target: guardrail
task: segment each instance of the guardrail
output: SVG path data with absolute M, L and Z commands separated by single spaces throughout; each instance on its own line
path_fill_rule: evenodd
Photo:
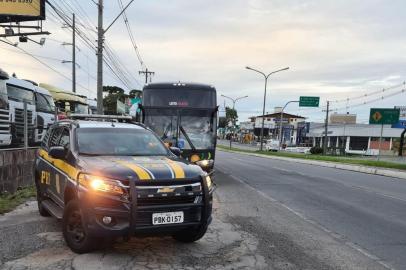
M 34 183 L 33 173 L 35 154 L 38 148 L 15 148 L 11 149 L 0 149 L 0 193 L 7 193 L 12 194 L 16 192 L 18 188 L 30 186 Z

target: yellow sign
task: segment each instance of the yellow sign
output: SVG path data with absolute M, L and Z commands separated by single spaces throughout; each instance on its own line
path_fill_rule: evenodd
M 41 0 L 0 0 L 0 14 L 2 15 L 15 16 L 26 16 L 39 17 L 42 15 L 41 12 Z
M 373 119 L 377 122 L 381 120 L 382 116 L 383 115 L 379 112 L 375 112 L 372 117 L 373 117 Z

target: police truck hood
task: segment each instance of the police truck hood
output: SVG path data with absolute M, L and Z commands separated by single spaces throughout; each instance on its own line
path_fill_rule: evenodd
M 180 159 L 164 156 L 88 156 L 80 156 L 78 164 L 82 172 L 102 176 L 113 179 L 123 180 L 131 178 L 142 181 L 185 179 L 195 179 L 204 174 L 204 173 L 200 167 L 189 163 Z

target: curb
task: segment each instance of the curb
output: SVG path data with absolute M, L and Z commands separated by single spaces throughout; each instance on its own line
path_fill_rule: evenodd
M 272 156 L 250 153 L 235 151 L 234 150 L 218 149 L 220 151 L 230 152 L 249 155 L 264 158 L 280 160 L 299 163 L 303 164 L 314 165 L 324 167 L 334 168 L 343 170 L 359 172 L 361 173 L 377 175 L 389 177 L 401 179 L 406 179 L 406 172 L 398 170 L 381 168 L 373 167 L 358 165 L 346 164 L 331 162 L 324 161 L 308 160 L 297 158 L 293 158 Z

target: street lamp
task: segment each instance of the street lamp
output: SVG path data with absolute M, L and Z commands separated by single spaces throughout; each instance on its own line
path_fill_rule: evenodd
M 248 98 L 248 96 L 245 96 L 234 99 L 230 97 L 224 95 L 220 95 L 223 97 L 229 99 L 233 102 L 233 110 L 235 109 L 235 105 L 237 101 L 242 100 L 240 99 Z
M 265 117 L 264 119 L 265 113 L 266 99 L 267 85 L 268 79 L 270 76 L 270 75 L 283 71 L 290 69 L 288 67 L 274 71 L 270 73 L 267 76 L 265 73 L 255 69 L 247 66 L 246 69 L 251 70 L 260 74 L 264 76 L 265 80 L 265 89 L 264 93 L 263 110 L 262 119 L 261 132 L 260 137 L 261 135 L 260 150 L 261 151 L 263 150 L 263 146 L 264 128 L 264 123 Z
M 233 111 L 235 110 L 235 106 L 236 102 L 242 99 L 247 98 L 249 97 L 247 96 L 245 96 L 239 97 L 235 99 L 232 98 L 224 95 L 220 95 L 223 97 L 229 99 L 233 102 Z M 236 123 L 234 118 L 233 121 L 233 127 L 235 130 Z M 232 147 L 232 138 L 230 138 L 230 150 Z

